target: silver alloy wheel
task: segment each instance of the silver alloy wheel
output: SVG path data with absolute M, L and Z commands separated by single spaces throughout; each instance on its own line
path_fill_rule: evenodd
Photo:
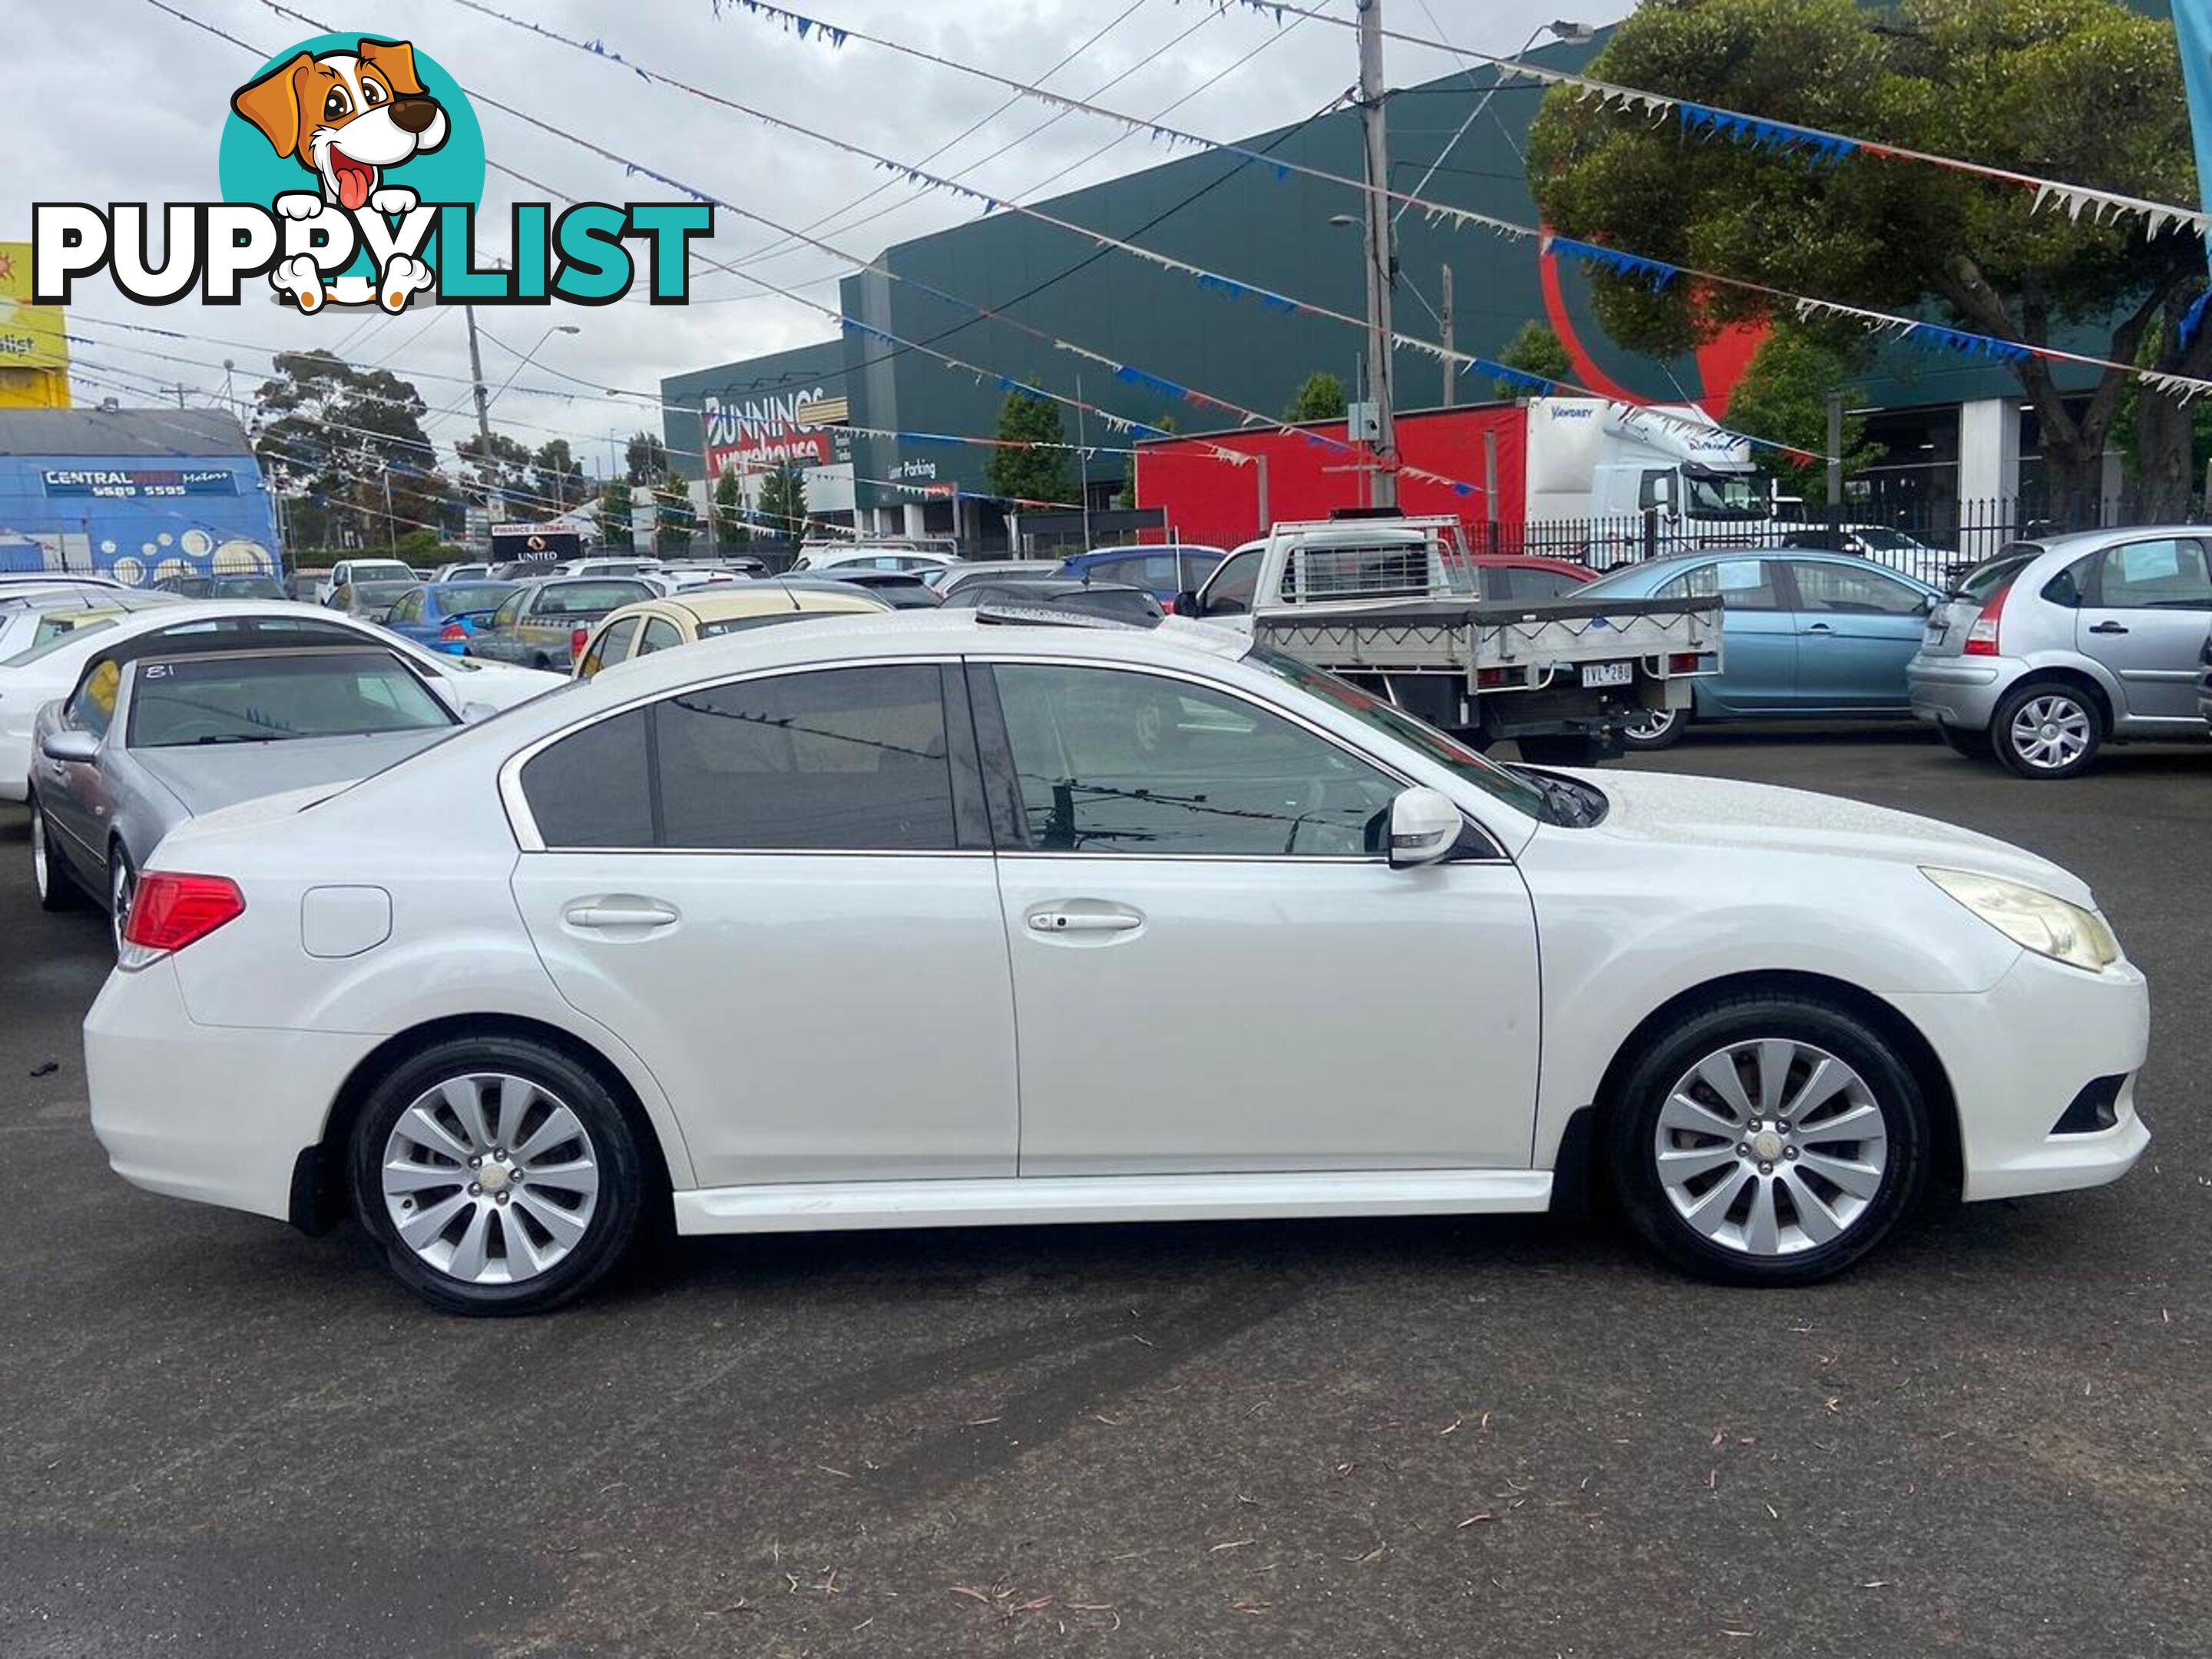
M 38 896 L 43 901 L 51 895 L 52 872 L 44 813 L 34 802 L 30 808 L 29 837 L 35 887 Z
M 110 901 L 112 932 L 118 955 L 121 956 L 125 942 L 125 934 L 131 907 L 135 898 L 136 876 L 127 859 L 118 856 L 111 860 L 110 884 Z
M 472 1073 L 449 1079 L 422 1092 L 399 1116 L 387 1138 L 380 1176 L 388 1217 L 398 1239 L 428 1267 L 452 1278 L 476 1285 L 515 1284 L 536 1278 L 560 1263 L 588 1233 L 597 1206 L 599 1170 L 592 1139 L 578 1115 L 550 1091 L 529 1079 L 507 1073 Z
M 2038 769 L 2057 770 L 2077 763 L 2091 744 L 2092 730 L 2091 715 L 2076 698 L 2060 693 L 2046 693 L 2033 697 L 2018 708 L 2009 726 L 2008 739 L 2015 754 L 2027 764 Z
M 1869 1085 L 1851 1066 L 1824 1048 L 1788 1038 L 1740 1041 L 1705 1057 L 1681 1076 L 1660 1111 L 1653 1140 L 1657 1176 L 1677 1214 L 1697 1232 L 1724 1249 L 1754 1256 L 1787 1256 L 1831 1243 L 1858 1222 L 1880 1189 L 1887 1164 L 1887 1125 Z
M 1626 723 L 1622 728 L 1624 736 L 1632 741 L 1650 743 L 1662 740 L 1670 733 L 1681 717 L 1681 710 L 1645 710 L 1636 719 Z

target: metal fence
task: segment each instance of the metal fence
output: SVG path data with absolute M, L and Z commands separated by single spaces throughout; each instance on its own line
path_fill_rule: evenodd
M 1475 552 L 1557 557 L 1604 569 L 1660 556 L 1715 549 L 1794 545 L 1859 553 L 1939 585 L 1993 556 L 2008 544 L 2076 531 L 2161 522 L 2143 515 L 2132 495 L 2050 501 L 2027 495 L 1967 501 L 1944 499 L 1914 511 L 1872 514 L 1864 508 L 1812 509 L 1803 518 L 1784 521 L 1668 520 L 1655 514 L 1611 518 L 1474 524 L 1468 531 Z M 2185 521 L 2206 522 L 2203 502 L 2195 502 Z

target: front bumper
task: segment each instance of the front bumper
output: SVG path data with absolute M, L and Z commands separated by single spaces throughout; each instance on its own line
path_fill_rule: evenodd
M 294 1170 L 301 1152 L 319 1143 L 329 1109 L 347 1076 L 380 1040 L 372 1036 L 201 1026 L 189 1019 L 173 961 L 164 959 L 136 973 L 112 972 L 84 1023 L 87 1078 L 93 1127 L 117 1175 L 146 1190 L 287 1219 L 290 1213 Z
M 1907 664 L 1905 678 L 1913 714 L 1923 721 L 1968 730 L 1985 730 L 1993 721 L 1998 702 L 2025 667 L 2001 659 L 1914 658 Z
M 2131 1170 L 2149 1142 L 2149 1131 L 2135 1109 L 2135 1080 L 2147 1056 L 2149 1018 L 2147 981 L 2125 961 L 2094 975 L 2026 952 L 1992 990 L 1981 994 L 1894 994 L 1888 999 L 1929 1040 L 1946 1070 L 1957 1103 L 1964 1165 L 1963 1197 L 1976 1200 L 2075 1189 L 2114 1182 Z M 2097 1079 L 2122 1076 L 2112 1127 L 2081 1133 L 2054 1133 L 2054 1127 L 2079 1093 Z

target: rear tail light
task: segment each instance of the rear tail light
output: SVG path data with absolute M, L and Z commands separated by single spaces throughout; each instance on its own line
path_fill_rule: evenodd
M 2008 580 L 1992 592 L 1970 628 L 1961 648 L 1963 655 L 1999 656 L 2002 616 L 2012 584 Z
M 1673 674 L 1685 674 L 1696 672 L 1699 669 L 1701 659 L 1699 654 L 1693 653 L 1678 653 L 1670 655 L 1668 660 L 1668 673 Z
M 569 641 L 572 663 L 580 659 L 584 653 L 589 639 L 589 629 L 580 625 L 572 629 Z
M 1176 601 L 1172 598 L 1166 598 L 1158 600 L 1163 614 L 1170 616 L 1176 614 Z
M 466 642 L 470 636 L 468 630 L 459 622 L 452 622 L 446 624 L 440 635 L 441 641 L 451 643 Z
M 125 969 L 136 969 L 198 941 L 243 914 L 246 906 L 240 889 L 230 878 L 215 876 L 149 872 L 142 876 L 129 908 L 118 963 Z
M 1509 671 L 1499 667 L 1478 668 L 1476 680 L 1478 689 L 1492 688 L 1504 685 L 1508 683 Z

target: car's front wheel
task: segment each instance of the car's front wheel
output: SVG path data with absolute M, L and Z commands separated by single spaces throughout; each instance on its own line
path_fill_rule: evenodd
M 557 1049 L 521 1038 L 487 1036 L 446 1040 L 406 1060 L 376 1088 L 356 1122 L 349 1158 L 353 1207 L 404 1285 L 441 1310 L 468 1315 L 526 1314 L 546 1310 L 583 1291 L 615 1265 L 635 1237 L 643 1207 L 643 1160 L 629 1119 L 599 1077 Z
M 2043 781 L 2072 777 L 2092 764 L 2105 737 L 2102 713 L 2091 696 L 2069 684 L 2043 681 L 2019 688 L 2002 701 L 1990 731 L 1999 758 L 2018 775 Z
M 1700 1276 L 1746 1285 L 1800 1285 L 1832 1276 L 1872 1249 L 1918 1199 L 1927 1179 L 1930 1147 L 1929 1109 L 1918 1082 L 1880 1034 L 1843 1009 L 1790 994 L 1745 994 L 1710 1002 L 1650 1046 L 1633 1064 L 1609 1110 L 1608 1162 L 1613 1182 L 1632 1224 L 1663 1256 Z
M 82 904 L 82 897 L 59 861 L 59 856 L 50 842 L 47 820 L 36 794 L 28 797 L 28 830 L 34 887 L 41 908 L 50 912 L 73 909 Z

